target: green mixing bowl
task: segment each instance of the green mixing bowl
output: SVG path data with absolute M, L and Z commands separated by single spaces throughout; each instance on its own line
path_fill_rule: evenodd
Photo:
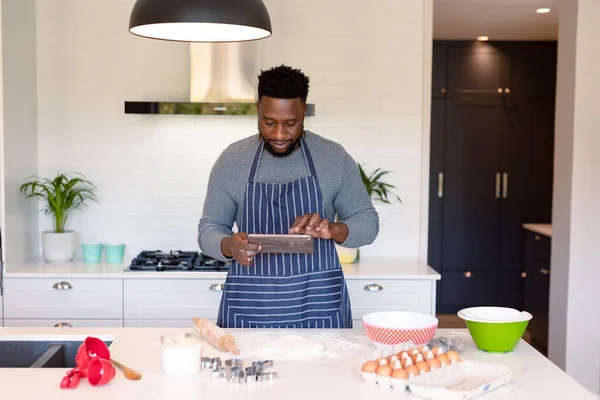
M 460 310 L 457 315 L 465 321 L 470 334 L 478 349 L 484 351 L 492 353 L 504 353 L 513 351 L 519 341 L 522 337 L 532 316 L 530 313 L 502 307 L 474 307 Z

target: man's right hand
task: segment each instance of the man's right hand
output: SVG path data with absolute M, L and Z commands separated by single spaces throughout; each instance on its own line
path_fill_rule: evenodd
M 261 249 L 260 245 L 249 243 L 247 234 L 243 232 L 239 232 L 234 234 L 231 238 L 224 238 L 221 242 L 221 252 L 227 257 L 232 257 L 241 265 L 248 267 L 254 263 L 254 257 Z

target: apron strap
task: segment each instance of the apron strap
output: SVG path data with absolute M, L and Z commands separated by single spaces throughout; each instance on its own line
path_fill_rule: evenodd
M 249 175 L 248 182 L 255 182 L 258 170 L 262 156 L 264 148 L 264 140 L 260 140 L 260 142 L 257 148 L 253 161 Z M 316 169 L 309 149 L 304 138 L 302 136 L 300 139 L 301 147 L 309 174 L 309 176 L 316 177 Z
M 308 147 L 304 138 L 301 138 L 301 145 L 304 155 L 305 160 L 307 165 L 307 169 L 309 170 L 310 176 L 315 177 L 317 177 L 316 170 L 310 151 Z
M 260 139 L 253 161 L 249 175 L 248 182 L 253 182 L 256 180 L 256 176 L 259 164 L 260 164 L 260 159 L 261 159 L 264 147 L 264 141 Z

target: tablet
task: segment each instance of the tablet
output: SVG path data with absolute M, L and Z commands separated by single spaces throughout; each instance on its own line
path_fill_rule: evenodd
M 259 253 L 300 253 L 309 254 L 314 252 L 314 240 L 312 236 L 308 235 L 276 234 L 248 234 L 248 242 L 260 244 L 262 248 Z

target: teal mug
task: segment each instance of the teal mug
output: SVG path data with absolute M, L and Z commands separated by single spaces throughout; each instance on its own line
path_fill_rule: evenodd
M 125 244 L 105 244 L 106 254 L 106 263 L 122 263 L 124 258 Z
M 86 263 L 96 263 L 100 262 L 103 249 L 103 243 L 83 243 L 83 258 Z

